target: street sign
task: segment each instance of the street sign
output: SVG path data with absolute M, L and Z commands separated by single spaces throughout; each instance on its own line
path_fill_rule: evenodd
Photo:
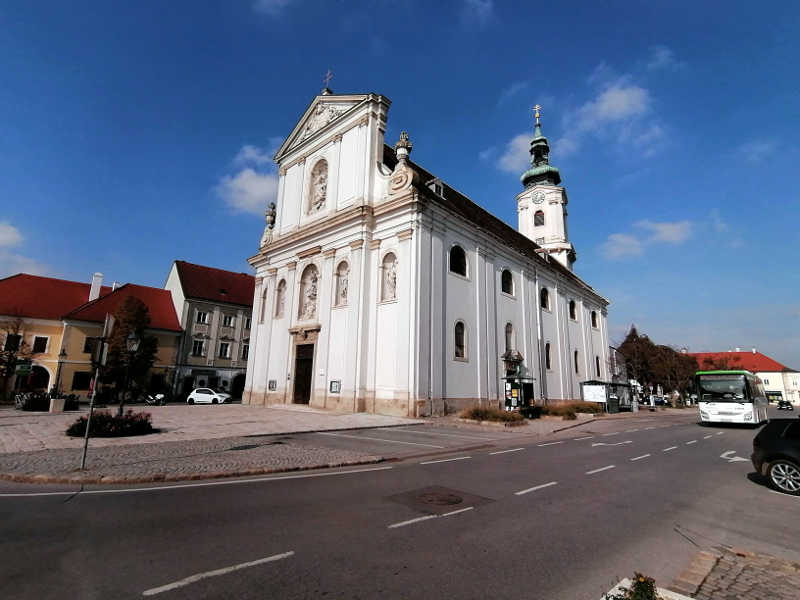
M 15 370 L 15 374 L 19 376 L 26 376 L 32 373 L 32 360 L 21 360 L 16 363 Z

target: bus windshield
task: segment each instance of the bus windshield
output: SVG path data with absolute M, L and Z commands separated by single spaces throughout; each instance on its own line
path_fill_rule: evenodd
M 744 375 L 700 375 L 697 379 L 700 402 L 750 402 L 746 397 L 745 379 Z

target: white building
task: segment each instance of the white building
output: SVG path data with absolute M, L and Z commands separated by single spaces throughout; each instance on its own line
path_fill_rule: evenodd
M 314 99 L 275 156 L 280 176 L 277 203 L 267 210 L 267 225 L 258 252 L 249 262 L 257 269 L 250 354 L 243 402 L 252 404 L 303 403 L 339 410 L 416 416 L 438 414 L 477 404 L 498 406 L 506 396 L 508 368 L 519 362 L 520 395 L 538 400 L 579 399 L 581 380 L 608 379 L 607 301 L 571 271 L 576 255 L 567 235 L 567 197 L 557 169 L 549 164 L 547 142 L 537 122 L 531 146 L 531 169 L 522 175 L 524 190 L 517 196 L 519 231 L 509 226 L 407 158 L 412 146 L 404 132 L 394 149 L 383 143 L 390 100 L 377 94 L 334 95 L 327 89 Z

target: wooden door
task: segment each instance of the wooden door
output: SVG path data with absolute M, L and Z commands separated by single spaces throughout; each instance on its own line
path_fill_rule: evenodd
M 294 385 L 293 402 L 300 404 L 308 404 L 310 400 L 313 370 L 313 366 L 314 344 L 304 344 L 296 346 L 296 354 L 294 374 Z

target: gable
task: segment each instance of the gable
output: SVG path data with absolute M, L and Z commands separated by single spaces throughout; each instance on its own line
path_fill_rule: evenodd
M 295 127 L 276 153 L 274 159 L 279 163 L 286 154 L 302 146 L 308 141 L 318 138 L 320 133 L 324 130 L 329 130 L 331 125 L 341 120 L 353 112 L 368 99 L 369 95 L 364 94 L 360 95 L 329 95 L 317 96 L 305 112 Z

